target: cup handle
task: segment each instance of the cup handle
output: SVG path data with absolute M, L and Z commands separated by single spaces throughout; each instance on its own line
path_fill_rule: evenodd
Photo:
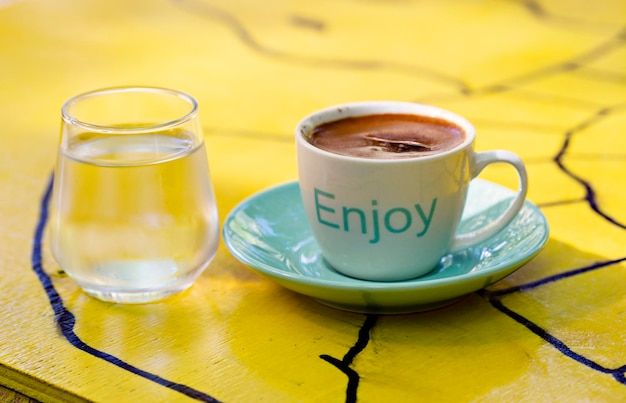
M 449 249 L 449 252 L 455 252 L 479 243 L 491 237 L 508 225 L 517 215 L 524 204 L 527 192 L 528 182 L 526 169 L 524 164 L 520 158 L 512 152 L 500 150 L 477 153 L 474 155 L 473 168 L 471 175 L 472 180 L 478 176 L 483 169 L 488 165 L 494 163 L 506 163 L 514 167 L 517 172 L 519 181 L 519 186 L 518 193 L 510 204 L 506 211 L 495 220 L 484 227 L 469 233 L 455 236 Z

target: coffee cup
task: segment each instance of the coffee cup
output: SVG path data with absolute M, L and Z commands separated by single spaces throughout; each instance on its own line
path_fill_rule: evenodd
M 435 269 L 444 256 L 483 242 L 500 231 L 515 218 L 523 205 L 527 191 L 527 175 L 524 162 L 512 152 L 502 150 L 474 152 L 475 129 L 468 120 L 452 112 L 433 106 L 407 102 L 385 101 L 369 101 L 333 106 L 313 113 L 302 119 L 295 129 L 299 182 L 303 205 L 314 237 L 324 258 L 336 271 L 354 278 L 375 281 L 401 281 L 419 277 Z M 509 205 L 499 217 L 467 233 L 456 234 L 463 211 L 469 184 L 488 164 L 503 163 L 511 165 L 518 174 L 519 188 Z

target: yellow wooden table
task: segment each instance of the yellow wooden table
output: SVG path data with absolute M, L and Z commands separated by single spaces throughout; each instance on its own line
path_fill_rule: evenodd
M 303 1 L 121 0 L 0 0 L 0 384 L 41 401 L 153 402 L 158 401 L 372 401 L 626 401 L 626 45 L 626 4 L 619 0 L 400 1 L 364 0 Z M 478 150 L 507 148 L 521 155 L 530 173 L 529 199 L 539 207 L 550 223 L 550 238 L 545 249 L 532 261 L 507 278 L 444 309 L 409 315 L 365 315 L 331 309 L 264 279 L 232 257 L 222 242 L 217 257 L 190 290 L 160 303 L 128 306 L 104 303 L 86 296 L 61 270 L 49 254 L 42 205 L 56 156 L 62 102 L 79 92 L 116 85 L 156 85 L 186 90 L 198 99 L 221 220 L 243 199 L 261 189 L 296 179 L 293 127 L 303 115 L 330 105 L 359 100 L 392 99 L 436 104 L 468 117 L 478 127 Z M 480 177 L 514 187 L 516 179 L 506 168 L 490 168 Z

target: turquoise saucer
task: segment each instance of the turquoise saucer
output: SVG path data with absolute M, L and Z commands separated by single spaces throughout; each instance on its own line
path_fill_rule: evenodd
M 509 226 L 490 239 L 474 247 L 443 257 L 438 267 L 422 277 L 400 282 L 380 282 L 360 280 L 342 275 L 329 266 L 323 258 L 313 237 L 305 216 L 297 181 L 268 189 L 249 197 L 232 210 L 226 220 L 223 232 L 226 245 L 234 256 L 262 276 L 298 293 L 311 297 L 325 305 L 349 311 L 365 313 L 406 313 L 430 310 L 450 304 L 468 294 L 483 288 L 507 276 L 527 262 L 543 248 L 548 238 L 548 226 L 545 218 L 536 206 L 527 201 L 519 214 Z M 476 179 L 471 182 L 467 203 L 459 230 L 461 233 L 471 231 L 473 226 L 482 225 L 500 214 L 514 194 L 511 190 L 487 181 Z

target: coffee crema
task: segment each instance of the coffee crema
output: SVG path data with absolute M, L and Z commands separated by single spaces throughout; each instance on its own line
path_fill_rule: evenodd
M 348 156 L 381 159 L 415 158 L 440 153 L 455 148 L 465 140 L 465 134 L 462 128 L 455 124 L 444 119 L 420 115 L 389 113 L 391 114 L 377 114 L 349 117 L 325 123 L 315 127 L 308 136 L 308 141 L 313 145 L 321 149 L 334 153 Z

